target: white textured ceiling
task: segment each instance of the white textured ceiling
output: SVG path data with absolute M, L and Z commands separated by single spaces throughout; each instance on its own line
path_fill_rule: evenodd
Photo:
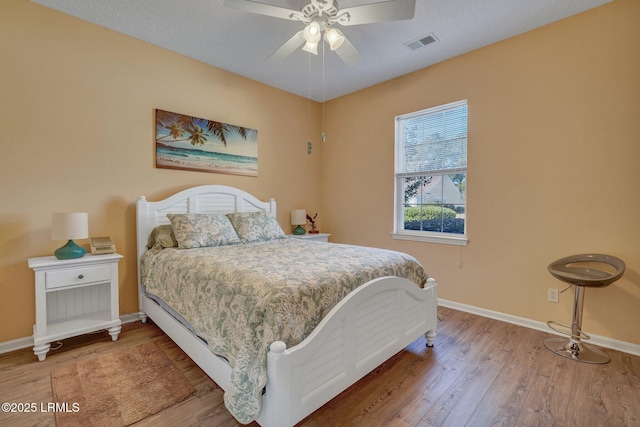
M 283 90 L 318 101 L 329 100 L 428 66 L 601 5 L 612 0 L 417 0 L 415 17 L 411 20 L 342 27 L 342 31 L 363 55 L 364 60 L 352 68 L 344 64 L 335 53 L 326 48 L 323 56 L 320 46 L 318 57 L 299 50 L 284 60 L 276 61 L 266 59 L 296 32 L 304 27 L 301 23 L 229 9 L 223 6 L 223 0 L 30 0 L 82 19 Z M 402 44 L 431 33 L 437 38 L 437 42 L 413 51 Z M 296 10 L 300 8 L 300 0 L 260 0 L 265 3 Z M 374 2 L 370 0 L 341 0 L 338 5 L 342 8 Z

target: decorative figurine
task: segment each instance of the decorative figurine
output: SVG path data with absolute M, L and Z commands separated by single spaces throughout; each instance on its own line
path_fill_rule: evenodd
M 318 215 L 317 212 L 313 217 L 313 218 L 307 214 L 306 218 L 311 227 L 311 228 L 308 232 L 308 233 L 313 234 L 318 234 L 319 232 L 317 228 L 316 227 L 315 220 Z

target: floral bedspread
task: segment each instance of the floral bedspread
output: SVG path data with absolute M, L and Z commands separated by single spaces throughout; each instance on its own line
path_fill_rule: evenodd
M 226 358 L 232 367 L 230 383 L 224 397 L 225 404 L 238 421 L 248 424 L 259 415 L 261 408 L 261 394 L 267 380 L 266 369 L 266 356 L 270 343 L 277 340 L 284 341 L 289 348 L 303 341 L 330 310 L 353 289 L 375 278 L 386 276 L 404 277 L 422 286 L 429 276 L 415 258 L 400 252 L 371 248 L 286 238 L 262 242 L 205 248 L 150 250 L 144 254 L 141 267 L 142 280 L 148 292 L 158 296 L 183 316 L 207 342 L 212 352 Z

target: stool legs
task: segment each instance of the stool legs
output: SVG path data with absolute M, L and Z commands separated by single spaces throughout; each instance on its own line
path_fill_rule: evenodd
M 544 344 L 548 349 L 557 354 L 566 358 L 586 363 L 601 364 L 606 363 L 610 360 L 608 356 L 598 349 L 590 345 L 584 343 L 581 341 L 591 338 L 581 331 L 584 297 L 584 286 L 575 285 L 575 290 L 573 314 L 571 327 L 554 321 L 547 322 L 548 326 L 557 331 L 570 337 L 569 341 L 565 338 L 551 338 L 545 339 Z M 565 328 L 566 331 L 558 328 L 558 327 Z

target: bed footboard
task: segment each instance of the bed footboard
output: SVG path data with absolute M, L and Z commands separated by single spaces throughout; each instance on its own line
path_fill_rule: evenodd
M 300 421 L 415 340 L 424 334 L 427 340 L 427 345 L 432 346 L 436 335 L 437 319 L 437 286 L 434 279 L 429 280 L 423 289 L 408 280 L 396 277 L 388 277 L 374 280 L 360 287 L 337 305 L 304 342 L 289 349 L 280 341 L 272 343 L 267 361 L 268 382 L 263 399 L 263 409 L 257 421 L 264 427 L 277 426 L 291 426 Z

